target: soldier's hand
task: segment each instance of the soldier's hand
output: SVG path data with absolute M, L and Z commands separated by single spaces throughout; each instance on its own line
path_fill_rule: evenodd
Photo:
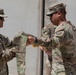
M 27 39 L 26 46 L 31 45 L 34 43 L 35 39 L 34 37 L 29 35 Z
M 46 51 L 47 49 L 45 47 L 39 46 L 39 47 L 42 51 Z
M 48 50 L 47 48 L 40 46 L 39 47 L 43 52 L 44 50 L 46 54 L 50 56 L 52 55 L 52 50 Z
M 50 56 L 52 56 L 52 51 L 50 50 L 46 50 L 45 53 Z

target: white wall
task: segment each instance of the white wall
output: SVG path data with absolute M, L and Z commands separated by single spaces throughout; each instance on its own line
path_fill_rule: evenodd
M 39 5 L 39 0 L 0 0 L 0 8 L 3 8 L 5 10 L 5 14 L 9 15 L 7 16 L 9 17 L 5 19 L 4 28 L 0 29 L 0 33 L 1 33 L 7 36 L 11 39 L 13 39 L 13 38 L 18 32 L 23 31 L 27 33 L 34 34 L 32 35 L 38 36 L 39 28 L 38 30 L 39 26 L 39 7 L 38 9 Z M 38 63 L 39 60 L 38 59 L 39 50 L 36 48 L 34 48 L 30 46 L 28 48 L 27 46 L 26 55 L 26 62 L 27 60 L 26 65 L 26 75 L 37 75 Z M 11 75 L 17 75 L 16 63 L 16 59 L 13 60 L 8 63 L 9 65 L 9 70 Z

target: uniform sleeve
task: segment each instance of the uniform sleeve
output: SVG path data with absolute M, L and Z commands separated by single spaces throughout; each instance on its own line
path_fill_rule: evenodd
M 47 25 L 42 29 L 41 34 L 41 38 L 40 39 L 36 39 L 33 45 L 34 47 L 43 46 L 45 45 L 45 42 L 49 41 L 51 37 L 51 30 L 50 26 L 51 28 L 50 24 L 48 25 Z
M 16 49 L 14 44 L 13 43 L 8 40 L 10 39 L 3 37 L 5 36 L 2 36 L 2 40 L 1 45 L 2 43 L 2 48 L 0 52 L 0 60 L 4 61 L 8 62 L 7 61 L 11 60 L 15 57 L 15 53 Z
M 64 37 L 65 29 L 64 31 L 65 26 L 60 26 L 56 28 L 55 31 L 54 35 L 50 40 L 46 42 L 40 39 L 37 39 L 37 42 L 34 43 L 35 46 L 42 46 L 48 48 L 52 48 L 50 47 L 54 48 L 59 47 L 63 45 Z
M 41 39 L 44 41 L 49 41 L 51 37 L 51 27 L 52 26 L 49 25 L 45 26 L 42 30 L 41 35 Z
M 15 48 L 13 47 L 14 48 L 3 50 L 2 50 L 0 58 L 0 60 L 8 62 L 8 61 L 12 60 L 15 56 L 16 55 L 15 52 Z

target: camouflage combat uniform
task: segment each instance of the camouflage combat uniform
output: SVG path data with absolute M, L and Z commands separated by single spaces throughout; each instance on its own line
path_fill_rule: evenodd
M 27 36 L 24 32 L 20 32 L 17 34 L 16 35 L 14 38 L 14 44 L 16 44 L 16 49 L 17 49 L 16 53 L 17 67 L 18 75 L 25 75 L 26 67 L 26 60 L 25 62 L 26 58 L 26 46 Z
M 42 46 L 48 48 L 46 49 L 51 48 L 50 50 L 52 50 L 52 70 L 51 75 L 76 75 L 76 55 L 74 39 L 73 31 L 72 26 L 68 23 L 70 22 L 63 22 L 55 29 L 55 33 L 53 37 L 47 42 L 45 42 L 40 39 L 36 39 L 33 45 L 36 46 Z
M 42 40 L 46 42 L 51 38 L 53 37 L 54 31 L 56 27 L 57 26 L 55 26 L 50 23 L 51 24 L 46 25 L 42 30 L 41 37 Z M 48 57 L 45 62 L 45 70 L 44 68 L 45 75 L 51 75 L 51 71 L 52 61 L 52 56 L 48 55 Z M 50 48 L 49 50 L 51 51 Z
M 13 59 L 15 56 L 15 48 L 13 46 L 15 45 L 13 43 L 9 41 L 9 39 L 4 36 L 0 34 L 0 75 L 8 75 L 8 68 L 7 63 L 8 61 Z

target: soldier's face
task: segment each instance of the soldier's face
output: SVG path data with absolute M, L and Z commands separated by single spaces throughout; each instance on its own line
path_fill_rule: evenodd
M 51 22 L 55 25 L 58 25 L 59 23 L 59 19 L 57 11 L 56 13 L 53 13 L 50 17 Z
M 3 26 L 3 24 L 4 18 L 0 17 L 0 28 L 4 27 Z

